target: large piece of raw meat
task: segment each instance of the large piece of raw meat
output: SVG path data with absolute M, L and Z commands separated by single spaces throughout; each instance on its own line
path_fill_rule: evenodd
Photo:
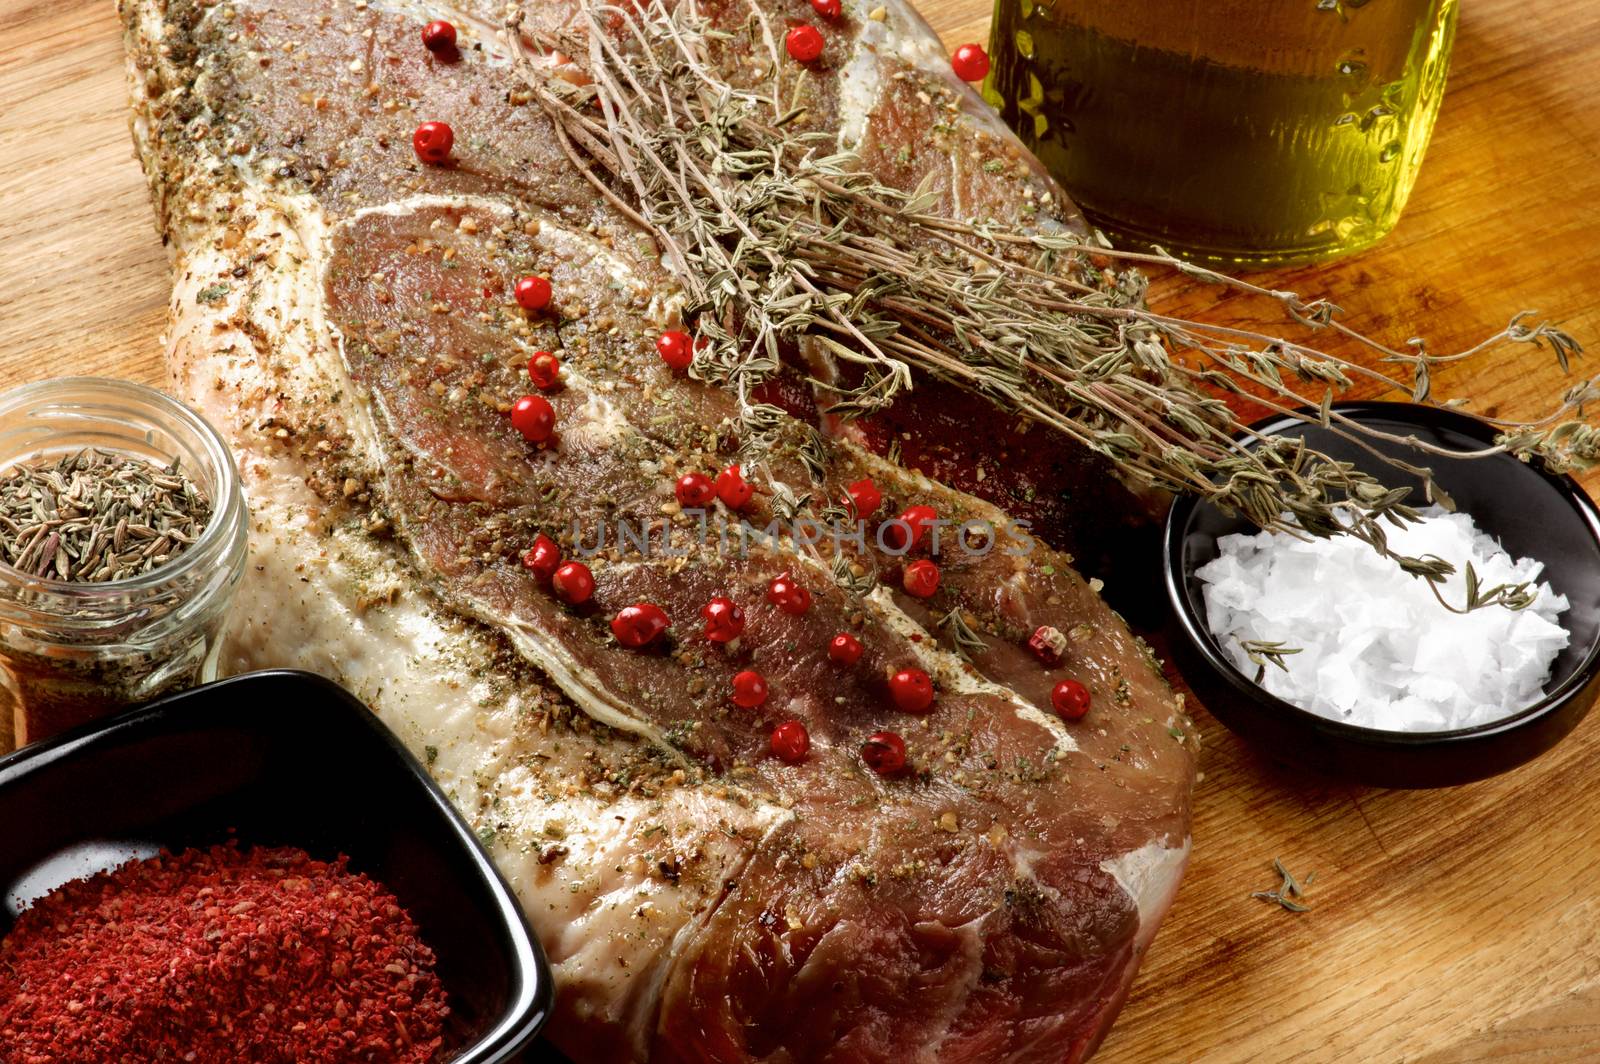
M 1193 764 L 1180 705 L 1143 649 L 1060 552 L 941 553 L 944 586 L 926 602 L 899 592 L 899 560 L 871 550 L 844 561 L 866 594 L 841 589 L 828 551 L 765 543 L 743 556 L 697 540 L 671 493 L 676 476 L 740 460 L 733 396 L 668 370 L 653 339 L 677 322 L 678 295 L 650 242 L 573 171 L 509 63 L 502 5 L 475 0 L 445 8 L 346 0 L 124 0 L 134 129 L 176 275 L 168 342 L 173 385 L 232 440 L 252 503 L 251 570 L 239 600 L 228 667 L 308 667 L 349 685 L 422 757 L 492 850 L 543 939 L 560 981 L 553 1038 L 579 1060 L 1057 1061 L 1082 1059 L 1103 1038 L 1176 886 L 1186 857 Z M 1051 545 L 1074 547 L 1127 512 L 1127 493 L 1050 438 L 925 385 L 886 416 L 842 426 L 811 416 L 803 394 L 754 468 L 756 526 L 798 499 L 837 500 L 848 482 L 871 476 L 888 499 L 880 516 L 925 503 L 949 519 L 1008 520 L 992 502 L 1013 500 Z M 1063 197 L 949 71 L 938 41 L 909 8 L 891 2 L 873 18 L 849 3 L 807 88 L 808 122 L 838 133 L 884 181 L 914 187 L 930 171 L 948 212 L 1077 225 Z M 536 534 L 593 536 L 621 520 L 672 536 L 674 557 L 611 550 L 592 560 L 598 590 L 587 608 L 562 608 L 519 561 Z M 565 368 L 555 445 L 534 449 L 507 424 L 536 349 L 560 351 Z M 606 622 L 622 605 L 656 602 L 674 621 L 668 639 L 643 653 L 618 646 Z M 749 616 L 745 637 L 726 649 L 701 639 L 699 609 L 714 594 L 734 597 Z M 915 664 L 936 678 L 939 698 L 924 717 L 895 711 L 885 673 Z M 861 742 L 884 727 L 906 736 L 910 770 L 882 778 L 863 766 Z M 422 120 L 448 120 L 457 135 L 451 166 L 420 166 L 410 140 Z M 799 766 L 766 755 L 771 726 L 790 717 L 808 725 L 812 754 Z M 1068 725 L 1050 711 L 1051 685 L 1069 675 L 1093 689 L 1090 716 Z M 558 313 L 527 315 L 511 299 L 512 282 L 528 272 L 552 278 Z M 786 572 L 812 591 L 812 608 L 796 617 L 766 603 L 767 582 Z M 461 57 L 445 63 L 420 47 L 420 26 L 441 16 L 459 27 Z M 773 694 L 755 711 L 727 701 L 733 671 L 760 669 Z M 1047 669 L 1025 646 L 1041 625 L 1068 636 L 1064 661 Z M 838 631 L 858 632 L 867 652 L 850 668 L 829 662 L 826 645 Z M 570 0 L 529 4 L 530 25 L 553 30 L 572 20 Z M 765 0 L 776 19 L 814 19 L 803 0 Z M 955 653 L 956 610 L 984 644 Z M 733 26 L 743 8 L 708 11 Z

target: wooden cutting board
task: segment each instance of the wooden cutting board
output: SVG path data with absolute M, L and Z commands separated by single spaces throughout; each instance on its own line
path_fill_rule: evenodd
M 1204 777 L 1196 792 L 1195 857 L 1173 910 L 1099 1061 L 1580 1061 L 1600 1059 L 1600 715 L 1540 761 L 1495 780 L 1447 791 L 1414 793 L 1311 784 L 1264 762 L 1201 711 Z M 1600 92 L 1600 5 L 1590 0 L 1466 0 L 1448 96 L 1422 177 L 1401 226 L 1380 248 L 1331 266 L 1280 271 L 1253 279 L 1341 304 L 1349 322 L 1394 345 L 1423 333 L 1436 353 L 1462 348 L 1502 327 L 1517 310 L 1534 307 L 1600 346 Z M 169 280 L 123 117 L 122 49 L 111 0 L 0 0 L 0 387 L 57 374 L 88 373 L 161 380 L 160 344 Z M 1480 410 L 1511 416 L 1538 414 L 1565 383 L 1548 355 L 1522 349 L 1436 375 L 1437 392 L 1477 395 Z M 951 45 L 987 39 L 987 15 L 980 0 L 927 0 L 923 9 Z M 1252 321 L 1250 301 L 1166 283 L 1156 301 L 1169 311 Z M 1317 872 L 1309 913 L 1295 915 L 1248 896 L 1271 885 L 1274 856 L 1298 874 Z

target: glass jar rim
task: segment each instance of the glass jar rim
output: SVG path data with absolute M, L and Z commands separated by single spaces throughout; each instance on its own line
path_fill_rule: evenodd
M 244 504 L 239 474 L 232 452 L 218 430 L 187 405 L 155 387 L 128 380 L 87 376 L 68 376 L 27 383 L 0 393 L 0 414 L 12 409 L 55 403 L 69 405 L 98 397 L 142 403 L 177 421 L 196 436 L 205 460 L 217 471 L 217 484 L 211 492 L 212 512 L 199 538 L 175 559 L 138 574 L 119 579 L 92 583 L 59 580 L 26 574 L 0 559 L 0 581 L 15 587 L 86 604 L 115 599 L 177 582 L 201 565 L 216 564 L 234 537 Z

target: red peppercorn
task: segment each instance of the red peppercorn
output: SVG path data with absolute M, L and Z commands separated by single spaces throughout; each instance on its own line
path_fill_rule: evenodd
M 902 576 L 903 587 L 907 593 L 919 598 L 929 598 L 935 593 L 940 585 L 941 573 L 938 565 L 931 561 L 923 559 L 914 561 L 905 567 Z
M 517 303 L 526 310 L 533 311 L 542 310 L 550 304 L 553 292 L 549 280 L 542 276 L 530 275 L 519 278 L 514 287 L 514 296 Z
M 839 633 L 832 638 L 829 645 L 828 653 L 831 660 L 837 664 L 846 665 L 852 665 L 861 658 L 863 647 L 859 639 L 850 633 Z
M 549 401 L 540 396 L 527 395 L 518 399 L 514 405 L 510 416 L 512 425 L 530 442 L 539 443 L 547 441 L 554 432 L 555 415 L 554 410 Z
M 559 381 L 560 361 L 555 355 L 547 351 L 537 351 L 528 361 L 527 368 L 530 379 L 535 386 L 542 390 L 548 391 L 556 387 Z
M 1062 680 L 1055 685 L 1052 691 L 1052 706 L 1064 720 L 1075 721 L 1083 718 L 1090 708 L 1091 694 L 1085 685 L 1071 678 Z
M 453 131 L 447 123 L 440 121 L 428 121 L 419 125 L 414 132 L 413 141 L 414 150 L 417 156 L 423 163 L 431 165 L 442 165 L 448 160 L 453 146 Z
M 457 41 L 456 29 L 449 21 L 435 20 L 424 27 L 421 36 L 422 42 L 426 49 L 436 54 L 447 55 L 455 50 Z
M 552 579 L 552 590 L 557 598 L 568 605 L 579 605 L 585 603 L 592 597 L 595 587 L 595 582 L 589 567 L 583 563 L 572 561 L 561 565 L 554 573 Z
M 1047 625 L 1038 627 L 1027 642 L 1027 646 L 1040 662 L 1049 668 L 1060 663 L 1065 653 L 1068 641 L 1066 636 L 1057 628 Z
M 812 595 L 808 590 L 795 581 L 790 574 L 786 573 L 773 579 L 769 584 L 767 595 L 768 602 L 776 606 L 784 612 L 794 615 L 804 614 L 810 608 Z
M 804 761 L 809 750 L 809 734 L 804 724 L 795 720 L 789 720 L 781 723 L 772 730 L 770 741 L 770 749 L 774 756 L 789 764 L 797 764 Z
M 900 772 L 906 764 L 906 747 L 903 738 L 895 732 L 881 731 L 871 735 L 861 748 L 861 757 L 869 768 L 880 775 L 889 776 Z
M 915 668 L 907 668 L 899 671 L 890 678 L 889 685 L 891 696 L 897 707 L 904 712 L 919 714 L 927 711 L 934 701 L 934 688 L 930 678 L 926 672 Z
M 846 490 L 852 507 L 858 519 L 865 520 L 875 513 L 882 503 L 882 494 L 870 478 L 864 478 L 848 485 Z
M 811 5 L 818 15 L 827 19 L 835 19 L 839 17 L 842 11 L 841 0 L 811 0 Z
M 730 509 L 738 511 L 747 506 L 753 495 L 753 487 L 744 479 L 740 465 L 731 465 L 716 476 L 715 490 L 718 497 Z
M 990 58 L 980 44 L 970 43 L 957 48 L 952 58 L 952 67 L 957 76 L 963 81 L 972 82 L 980 81 L 988 74 L 990 67 Z
M 786 35 L 786 49 L 791 58 L 798 62 L 809 63 L 817 59 L 823 51 L 824 43 L 822 35 L 815 27 L 803 24 L 792 27 Z
M 902 553 L 914 549 L 920 545 L 929 528 L 939 517 L 933 507 L 919 504 L 909 507 L 883 529 L 882 540 L 891 550 Z
M 715 643 L 727 643 L 739 637 L 745 629 L 745 613 L 732 599 L 722 596 L 715 596 L 702 607 L 701 614 L 706 621 L 705 638 Z
M 662 635 L 671 623 L 666 613 L 657 606 L 649 603 L 640 603 L 622 608 L 613 619 L 610 625 L 614 635 L 623 646 L 633 649 L 646 647 Z
M 701 472 L 689 472 L 681 476 L 677 481 L 675 487 L 675 497 L 682 507 L 690 509 L 703 509 L 709 505 L 717 495 L 711 478 Z
M 684 371 L 691 365 L 693 357 L 693 346 L 688 333 L 674 330 L 662 333 L 657 339 L 656 348 L 663 361 L 674 371 Z
M 761 674 L 752 670 L 743 670 L 732 677 L 732 689 L 731 700 L 737 705 L 743 708 L 754 708 L 763 704 L 768 698 L 769 690 L 767 682 Z
M 522 561 L 525 567 L 542 580 L 550 579 L 561 564 L 561 551 L 556 542 L 546 535 L 541 533 L 536 537 L 532 546 L 523 556 Z

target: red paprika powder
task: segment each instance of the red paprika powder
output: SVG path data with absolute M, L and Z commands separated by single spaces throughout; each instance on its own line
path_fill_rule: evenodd
M 416 926 L 385 887 L 348 869 L 345 857 L 326 863 L 293 848 L 240 849 L 231 844 L 140 861 L 64 886 L 22 913 L 10 934 L 0 941 L 0 1055 L 7 1064 L 117 1064 L 134 1061 L 168 1061 L 201 1064 L 425 1064 L 437 1054 L 448 1010 L 431 949 L 418 939 Z

